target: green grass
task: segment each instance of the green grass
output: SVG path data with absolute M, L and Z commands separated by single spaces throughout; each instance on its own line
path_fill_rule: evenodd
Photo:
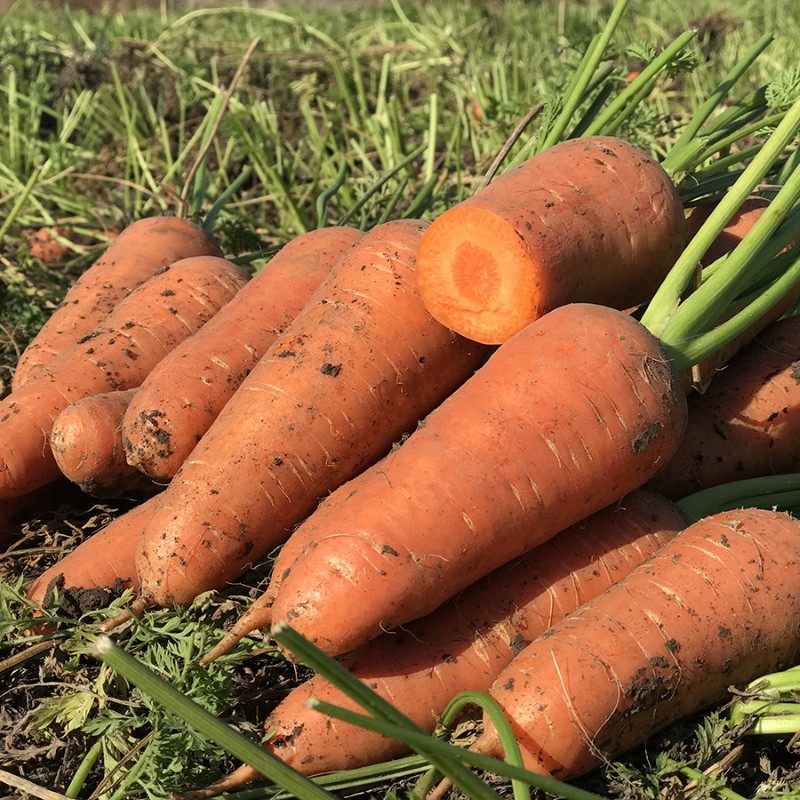
M 503 168 L 536 148 L 559 109 L 558 103 L 589 41 L 611 10 L 610 2 L 447 2 L 430 5 L 405 1 L 355 12 L 213 9 L 184 14 L 152 12 L 92 16 L 70 11 L 40 12 L 20 1 L 0 26 L 0 392 L 19 352 L 104 241 L 104 231 L 146 214 L 186 212 L 202 219 L 211 213 L 227 254 L 260 268 L 271 246 L 322 223 L 349 222 L 365 228 L 394 216 L 435 214 L 474 190 L 521 118 L 539 102 L 547 105 L 512 148 Z M 219 775 L 236 763 L 147 696 L 86 655 L 93 614 L 67 622 L 53 641 L 22 636 L 27 610 L 19 586 L 98 524 L 131 504 L 70 498 L 61 508 L 26 525 L 23 540 L 0 560 L 0 655 L 6 688 L 0 699 L 0 737 L 12 763 L 0 759 L 0 768 L 20 772 L 42 785 L 82 798 L 161 798 Z M 718 81 L 766 31 L 776 38 L 746 77 L 749 89 L 774 79 L 796 62 L 800 9 L 786 0 L 741 3 L 734 9 L 717 2 L 648 2 L 633 3 L 610 43 L 609 80 L 616 86 L 698 18 L 698 35 L 691 49 L 694 68 L 661 78 L 655 90 L 618 132 L 661 157 Z M 202 596 L 190 610 L 149 612 L 125 639 L 125 649 L 210 710 L 230 720 L 251 739 L 258 739 L 257 719 L 304 671 L 277 657 L 255 636 L 207 673 L 194 664 L 220 626 L 234 617 L 270 567 L 264 562 L 228 593 Z M 617 798 L 722 797 L 734 790 L 748 796 L 788 796 L 800 769 L 784 741 L 746 740 L 716 712 L 675 726 L 620 762 L 578 783 L 585 790 Z M 405 796 L 425 765 L 415 761 L 327 781 L 328 786 L 355 785 L 377 797 Z M 45 267 L 28 254 L 25 230 L 58 222 L 76 231 L 72 249 L 63 262 Z

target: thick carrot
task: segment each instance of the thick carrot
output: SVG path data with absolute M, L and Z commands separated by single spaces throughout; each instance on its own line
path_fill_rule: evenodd
M 343 660 L 353 674 L 402 711 L 426 731 L 432 731 L 448 702 L 462 690 L 487 690 L 498 673 L 522 647 L 575 608 L 621 578 L 686 526 L 678 507 L 653 493 L 637 490 L 612 506 L 600 511 L 491 574 L 426 617 L 393 634 L 387 634 L 369 642 Z M 350 725 L 339 725 L 304 706 L 310 696 L 358 710 L 355 704 L 319 674 L 292 690 L 264 722 L 264 731 L 273 734 L 265 746 L 296 769 L 307 775 L 355 768 L 397 757 L 408 751 L 402 743 Z M 201 798 L 232 789 L 259 776 L 254 769 L 245 766 L 192 797 Z
M 492 181 L 489 185 L 436 218 L 420 244 L 418 279 L 424 302 L 434 317 L 450 328 L 483 343 L 501 343 L 552 308 L 571 302 L 599 303 L 623 310 L 650 299 L 685 244 L 685 219 L 680 199 L 668 174 L 642 150 L 617 138 L 597 136 L 572 139 L 553 146 Z
M 63 475 L 81 487 L 84 492 L 99 497 L 112 497 L 127 492 L 155 492 L 157 486 L 151 479 L 126 461 L 126 454 L 122 438 L 122 421 L 132 399 L 140 389 L 136 387 L 128 390 L 106 392 L 84 398 L 70 405 L 55 418 L 50 436 L 50 446 L 59 469 Z
M 141 602 L 158 604 L 189 603 L 199 592 L 223 586 L 288 537 L 293 527 L 313 510 L 321 497 L 377 460 L 425 414 L 464 381 L 484 359 L 488 350 L 449 331 L 431 318 L 419 298 L 414 277 L 416 251 L 425 223 L 407 220 L 387 223 L 370 230 L 340 261 L 287 331 L 276 341 L 239 388 L 161 496 L 158 509 L 143 533 L 137 568 L 142 587 Z
M 800 439 L 800 317 L 790 317 L 771 324 L 729 362 L 728 367 L 718 374 L 704 395 L 694 395 L 689 400 L 689 415 L 686 436 L 677 452 L 660 473 L 651 480 L 650 487 L 674 499 L 701 489 L 736 480 L 792 471 L 796 468 Z
M 200 256 L 180 260 L 162 270 L 121 301 L 102 323 L 75 345 L 40 370 L 38 374 L 0 403 L 0 498 L 17 496 L 44 485 L 58 477 L 59 471 L 49 445 L 49 437 L 55 417 L 71 403 L 90 395 L 112 390 L 124 390 L 138 386 L 159 360 L 176 345 L 213 316 L 246 282 L 249 276 L 246 271 L 218 257 Z
M 333 227 L 310 232 L 291 241 L 211 321 L 162 360 L 147 377 L 124 419 L 122 430 L 128 462 L 156 480 L 165 481 L 172 477 L 241 383 L 275 340 L 299 313 L 321 281 L 348 248 L 362 236 L 362 231 L 347 227 Z
M 729 687 L 797 662 L 800 651 L 800 521 L 782 512 L 741 508 L 705 518 L 685 530 L 632 573 L 561 621 L 522 651 L 496 679 L 490 693 L 508 716 L 528 770 L 565 779 L 581 774 L 645 741 L 651 734 L 684 717 L 725 701 Z M 495 729 L 486 720 L 484 734 L 473 747 L 479 752 L 501 755 Z
M 655 338 L 632 317 L 616 310 L 588 304 L 571 304 L 552 311 L 502 345 L 476 374 L 427 417 L 406 442 L 353 489 L 346 484 L 336 491 L 346 494 L 336 514 L 329 517 L 283 579 L 273 607 L 273 623 L 286 622 L 330 654 L 341 654 L 386 630 L 426 614 L 470 583 L 645 483 L 676 451 L 686 425 L 686 404 L 679 377 Z M 315 523 L 314 514 L 298 530 Z
M 48 320 L 20 357 L 13 377 L 12 390 L 18 389 L 43 366 L 74 345 L 78 339 L 88 333 L 126 296 L 161 268 L 182 258 L 205 255 L 222 256 L 219 247 L 209 234 L 189 220 L 172 217 L 151 217 L 132 223 L 120 234 L 101 257 L 76 280 L 58 308 Z

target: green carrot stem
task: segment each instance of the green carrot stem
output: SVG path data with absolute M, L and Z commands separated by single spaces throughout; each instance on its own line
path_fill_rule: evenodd
M 253 171 L 251 166 L 246 165 L 240 173 L 220 195 L 210 208 L 203 221 L 202 226 L 206 231 L 213 231 L 219 214 L 225 205 L 235 193 L 249 178 Z
M 328 224 L 328 209 L 327 205 L 329 201 L 339 190 L 344 185 L 347 175 L 348 167 L 346 158 L 342 158 L 342 162 L 333 183 L 319 194 L 316 200 L 315 206 L 317 218 L 317 228 L 325 228 Z
M 667 171 L 671 173 L 683 171 L 689 168 L 693 160 L 687 156 L 691 151 L 691 144 L 695 142 L 704 124 L 723 101 L 737 82 L 747 71 L 755 60 L 771 42 L 773 38 L 772 34 L 767 34 L 757 41 L 734 66 L 697 111 L 690 122 L 686 125 L 662 164 Z
M 710 144 L 703 153 L 704 160 L 761 131 L 776 125 L 784 118 L 786 112 L 777 112 L 766 116 L 762 116 L 748 124 L 743 122 L 738 125 L 729 133 L 713 140 L 709 137 Z M 725 158 L 720 159 L 713 165 L 718 169 L 721 162 L 726 165 L 747 161 L 751 152 L 761 145 L 754 145 L 754 147 L 742 149 Z
M 794 137 L 800 125 L 800 99 L 798 99 L 752 161 L 729 190 L 685 249 L 657 291 L 642 318 L 642 322 L 653 333 L 674 347 L 676 342 L 688 340 L 707 327 L 709 314 L 716 320 L 727 304 L 741 289 L 740 275 L 747 270 L 748 259 L 776 227 L 795 202 L 800 183 L 800 174 L 792 176 L 741 243 L 729 257 L 721 280 L 705 283 L 681 304 L 681 297 L 691 284 L 700 259 L 739 207 L 764 177 Z
M 77 798 L 88 776 L 102 753 L 103 747 L 102 739 L 98 739 L 86 753 L 80 763 L 64 793 L 67 798 Z
M 629 0 L 617 0 L 617 1 L 602 30 L 592 41 L 587 49 L 581 62 L 573 74 L 572 79 L 567 89 L 561 111 L 551 127 L 537 147 L 538 151 L 544 150 L 563 139 L 571 119 L 585 96 L 587 89 L 591 83 L 606 49 L 627 7 Z
M 433 766 L 450 779 L 474 800 L 499 800 L 499 796 L 460 762 L 427 747 L 424 743 L 436 741 L 399 710 L 352 675 L 348 670 L 286 624 L 280 623 L 272 628 L 272 636 L 278 643 L 318 673 L 375 717 L 378 724 L 384 724 L 419 736 L 424 746 L 412 748 L 428 759 Z
M 601 114 L 597 116 L 584 132 L 585 136 L 610 133 L 618 128 L 621 123 L 632 113 L 635 108 L 650 92 L 657 78 L 676 56 L 696 35 L 696 31 L 686 31 L 673 40 L 668 46 L 641 71 L 640 75 L 629 84 Z
M 677 501 L 676 504 L 688 522 L 693 523 L 718 511 L 741 507 L 770 507 L 787 508 L 793 506 L 800 495 L 800 472 L 760 477 L 731 482 L 695 492 Z
M 95 638 L 93 654 L 126 679 L 213 742 L 240 760 L 252 766 L 273 782 L 295 795 L 306 800 L 334 800 L 333 796 L 293 769 L 255 743 L 244 737 L 196 703 L 182 694 L 140 662 L 115 645 L 107 635 L 100 635 Z
M 534 787 L 569 800 L 604 800 L 601 796 L 542 775 L 536 774 L 494 758 L 452 745 L 434 738 L 385 721 L 351 711 L 311 697 L 307 702 L 308 707 L 335 718 L 366 729 L 403 741 L 411 747 L 418 750 L 429 749 L 449 758 L 457 759 L 484 771 L 525 782 Z
M 678 771 L 702 787 L 704 781 L 708 781 L 709 776 L 696 769 L 683 765 L 678 767 Z M 714 791 L 727 800 L 746 800 L 748 799 L 732 790 L 726 786 L 718 786 L 714 785 Z

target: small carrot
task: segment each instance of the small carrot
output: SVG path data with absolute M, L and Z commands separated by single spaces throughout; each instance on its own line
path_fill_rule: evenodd
M 217 257 L 200 256 L 181 260 L 162 270 L 121 301 L 103 322 L 0 403 L 0 498 L 19 496 L 58 478 L 59 471 L 48 442 L 55 417 L 71 403 L 90 395 L 112 390 L 124 390 L 138 386 L 159 360 L 176 345 L 213 316 L 246 282 L 249 276 L 245 270 Z
M 121 428 L 124 415 L 132 399 L 140 389 L 138 387 L 122 391 L 113 391 L 89 396 L 71 404 L 55 418 L 49 441 L 57 466 L 63 475 L 81 487 L 84 492 L 99 497 L 112 497 L 127 492 L 154 492 L 157 486 L 149 477 L 127 463 Z
M 347 227 L 332 227 L 309 232 L 292 240 L 204 327 L 176 348 L 156 366 L 144 382 L 123 420 L 122 435 L 128 462 L 155 480 L 169 481 L 239 386 L 274 341 L 300 312 L 314 291 L 336 262 L 362 235 L 362 231 Z
M 77 340 L 88 333 L 126 296 L 161 268 L 182 258 L 204 255 L 222 256 L 218 245 L 204 230 L 188 220 L 172 217 L 151 217 L 134 222 L 122 231 L 101 257 L 79 277 L 69 290 L 61 303 L 20 357 L 12 380 L 12 390 L 18 389 L 44 365 L 75 344 Z
M 457 332 L 481 342 L 499 344 L 548 311 L 570 302 L 589 302 L 624 309 L 649 300 L 684 246 L 686 225 L 682 205 L 676 189 L 667 173 L 641 149 L 614 137 L 592 136 L 568 140 L 546 149 L 439 216 L 426 233 L 420 245 L 418 279 L 423 300 L 434 317 Z
M 145 522 L 155 509 L 156 495 L 130 509 L 84 540 L 70 552 L 36 578 L 27 589 L 27 595 L 34 602 L 45 607 L 54 587 L 60 591 L 68 590 L 74 594 L 97 589 L 106 590 L 132 588 L 135 592 L 138 588 L 135 570 L 135 551 L 138 539 Z
M 686 526 L 678 507 L 655 494 L 640 490 L 572 527 L 476 583 L 425 618 L 410 624 L 406 629 L 374 639 L 343 660 L 349 670 L 427 731 L 432 731 L 449 700 L 465 689 L 487 691 L 496 675 L 522 647 L 576 607 L 621 578 Z M 319 674 L 292 690 L 264 722 L 264 731 L 273 734 L 264 746 L 303 774 L 316 774 L 360 767 L 398 757 L 408 750 L 404 744 L 349 725 L 338 725 L 304 706 L 310 696 L 355 709 L 359 708 Z M 188 795 L 196 800 L 233 789 L 259 774 L 246 765 L 206 789 Z
M 797 465 L 797 454 L 800 447 L 800 317 L 790 317 L 771 324 L 729 362 L 728 367 L 718 374 L 704 395 L 695 395 L 690 398 L 687 432 L 676 454 L 650 482 L 652 488 L 672 498 L 680 497 L 691 492 L 736 480 L 792 471 Z
M 313 514 L 293 535 L 315 525 L 316 533 L 283 579 L 272 609 L 273 623 L 291 620 L 292 627 L 330 654 L 343 654 L 382 632 L 424 615 L 475 580 L 642 485 L 675 453 L 686 425 L 686 403 L 678 375 L 657 341 L 639 322 L 618 310 L 587 304 L 570 304 L 548 313 L 498 348 L 479 371 L 433 411 L 399 449 L 359 478 L 355 490 L 345 483 L 331 497 L 345 496 L 337 512 L 318 525 Z
M 759 675 L 797 663 L 800 652 L 800 522 L 786 513 L 759 509 L 738 509 L 705 518 L 686 529 L 633 572 L 575 611 L 525 648 L 498 676 L 489 692 L 508 716 L 527 769 L 564 780 L 587 772 L 644 741 L 655 732 L 684 717 L 725 701 L 730 686 L 742 685 Z M 496 731 L 486 718 L 482 737 L 472 746 L 475 751 L 502 757 Z
M 141 604 L 188 604 L 199 592 L 223 586 L 288 537 L 293 527 L 313 510 L 321 497 L 380 458 L 429 411 L 470 375 L 485 357 L 488 349 L 460 337 L 433 320 L 421 302 L 413 276 L 417 247 L 426 223 L 406 219 L 381 225 L 364 235 L 336 266 L 287 330 L 280 336 L 237 390 L 161 496 L 156 512 L 142 535 L 137 567 L 141 587 Z

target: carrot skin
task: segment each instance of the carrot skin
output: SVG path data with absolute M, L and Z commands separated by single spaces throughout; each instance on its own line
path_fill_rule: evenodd
M 181 260 L 165 268 L 124 299 L 97 327 L 0 403 L 0 498 L 19 496 L 47 484 L 60 474 L 48 441 L 54 420 L 69 404 L 93 394 L 136 387 L 163 356 L 214 315 L 246 282 L 249 276 L 244 270 L 218 257 L 199 256 Z
M 678 507 L 656 494 L 637 489 L 619 503 L 602 510 L 491 574 L 423 619 L 410 624 L 407 629 L 370 641 L 343 659 L 347 669 L 430 733 L 451 698 L 464 689 L 487 691 L 495 677 L 529 641 L 642 562 L 686 526 Z M 408 748 L 401 742 L 310 712 L 303 706 L 310 696 L 358 711 L 358 706 L 318 674 L 291 691 L 264 723 L 264 731 L 274 733 L 265 747 L 300 772 L 311 775 L 361 767 L 404 755 Z M 246 774 L 238 769 L 228 780 L 239 780 Z M 234 787 L 227 782 L 214 788 L 227 791 Z
M 570 302 L 596 303 L 624 310 L 651 298 L 684 246 L 686 224 L 680 198 L 667 173 L 641 149 L 614 137 L 596 136 L 568 140 L 546 150 L 499 177 L 467 199 L 444 212 L 432 223 L 420 246 L 418 278 L 424 302 L 435 318 L 463 335 L 485 343 L 499 344 L 550 310 Z
M 80 338 L 88 333 L 125 297 L 164 266 L 186 257 L 207 255 L 222 256 L 219 246 L 207 232 L 187 219 L 161 216 L 143 219 L 133 223 L 123 230 L 101 257 L 77 279 L 55 311 L 20 357 L 12 381 L 12 392 L 21 387 L 43 366 L 74 345 Z
M 407 441 L 383 462 L 360 477 L 356 490 L 346 484 L 335 492 L 346 494 L 337 513 L 319 524 L 315 513 L 297 529 L 317 528 L 283 581 L 272 608 L 273 623 L 286 622 L 331 655 L 343 654 L 382 632 L 426 614 L 470 583 L 645 483 L 674 454 L 686 425 L 686 404 L 679 377 L 656 339 L 638 321 L 612 308 L 574 303 L 554 310 L 499 347 L 478 372 L 427 417 Z
M 157 481 L 169 481 L 233 394 L 269 347 L 297 315 L 334 264 L 363 234 L 357 228 L 333 227 L 310 232 L 291 241 L 208 323 L 164 358 L 147 377 L 124 419 L 123 434 L 128 462 Z
M 730 687 L 795 663 L 800 653 L 800 522 L 785 513 L 754 509 L 741 509 L 710 516 L 686 529 L 632 573 L 561 621 L 522 651 L 496 679 L 490 693 L 509 718 L 527 769 L 566 780 L 583 773 L 645 741 L 650 735 L 684 717 L 724 701 Z M 499 756 L 496 732 L 486 719 L 484 734 L 474 749 Z
M 338 264 L 285 333 L 279 337 L 235 393 L 161 496 L 158 510 L 143 534 L 137 565 L 143 596 L 156 605 L 188 604 L 199 592 L 221 587 L 287 538 L 293 527 L 316 507 L 320 497 L 380 458 L 405 433 L 476 369 L 488 351 L 435 323 L 420 301 L 413 272 L 418 242 L 427 223 L 409 220 L 381 224 L 365 235 Z
M 88 494 L 99 497 L 113 497 L 123 493 L 155 492 L 157 485 L 147 476 L 127 463 L 121 428 L 124 415 L 132 399 L 140 389 L 136 387 L 128 390 L 107 392 L 87 397 L 70 405 L 55 418 L 50 436 L 50 446 L 61 473 Z
M 705 394 L 690 396 L 687 433 L 678 451 L 649 485 L 655 490 L 673 499 L 685 496 L 693 492 L 732 481 L 792 471 L 797 465 L 797 454 L 800 449 L 800 376 L 797 371 L 800 360 L 800 317 L 791 317 L 772 323 L 731 360 L 727 368 L 718 374 Z

